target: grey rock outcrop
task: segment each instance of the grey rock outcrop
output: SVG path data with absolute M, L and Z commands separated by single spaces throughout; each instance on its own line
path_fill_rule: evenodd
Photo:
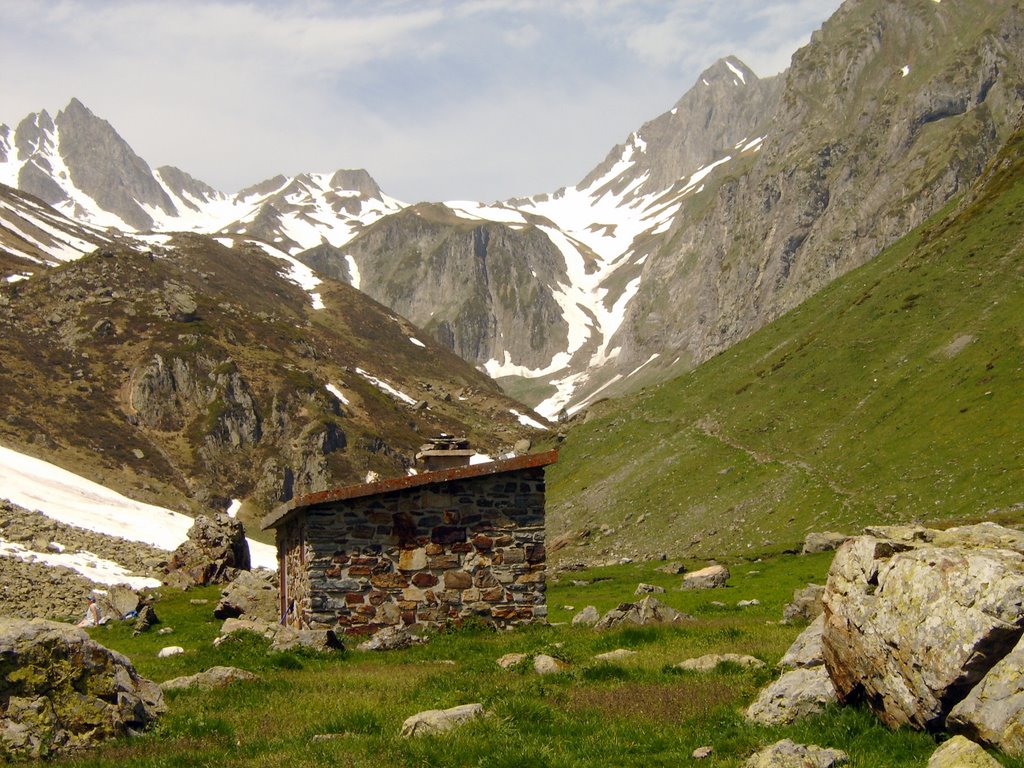
M 824 599 L 823 658 L 842 702 L 862 699 L 891 727 L 942 728 L 951 708 L 961 701 L 1016 644 L 1024 631 L 1024 556 L 1012 549 L 991 548 L 993 528 L 987 527 L 945 532 L 942 539 L 948 546 L 920 543 L 863 536 L 847 541 L 837 552 L 830 571 Z
M 694 617 L 669 607 L 650 596 L 636 603 L 624 603 L 607 612 L 595 626 L 599 631 L 626 625 L 646 626 L 677 623 Z
M 274 574 L 268 571 L 242 571 L 221 593 L 221 598 L 214 610 L 214 616 L 220 619 L 244 617 L 248 619 L 274 622 L 279 616 L 279 597 Z
M 485 716 L 485 711 L 483 705 L 478 703 L 457 706 L 444 710 L 427 710 L 411 716 L 404 721 L 400 733 L 401 737 L 415 737 L 446 732 L 473 720 Z
M 820 615 L 799 635 L 778 663 L 779 668 L 800 668 L 818 666 L 824 664 L 822 638 L 824 626 L 824 615 Z
M 211 517 L 199 515 L 187 533 L 188 537 L 173 553 L 168 563 L 167 569 L 169 574 L 177 573 L 186 576 L 189 582 L 197 586 L 228 582 L 237 577 L 241 571 L 250 569 L 251 565 L 249 548 L 242 523 L 223 514 L 217 514 Z
M 953 708 L 946 722 L 947 729 L 952 732 L 964 734 L 975 740 L 999 749 L 1009 755 L 1024 756 L 1024 637 L 1013 650 L 991 669 L 977 686 L 958 704 Z
M 786 673 L 759 693 L 758 698 L 745 710 L 745 718 L 764 725 L 779 725 L 789 723 L 801 718 L 820 713 L 828 705 L 837 701 L 836 691 L 823 666 L 807 668 L 801 668 Z
M 593 626 L 597 624 L 600 620 L 600 614 L 594 605 L 587 605 L 572 618 L 572 625 Z
M 308 629 L 298 629 L 286 626 L 279 626 L 274 635 L 271 645 L 271 651 L 282 652 L 302 648 L 322 652 L 345 649 L 342 641 L 332 629 L 325 629 L 316 630 Z
M 533 667 L 536 674 L 541 675 L 548 675 L 561 673 L 569 669 L 569 664 L 562 660 L 547 654 L 537 654 L 534 658 L 533 663 Z
M 783 621 L 787 623 L 798 621 L 814 621 L 822 612 L 822 600 L 824 593 L 824 585 L 808 584 L 807 586 L 794 591 L 793 600 L 783 608 Z
M 849 763 L 849 756 L 841 750 L 820 747 L 816 745 L 808 745 L 798 744 L 789 739 L 785 739 L 769 746 L 752 755 L 744 764 L 744 768 L 831 768 Z
M 82 630 L 74 626 L 39 619 L 29 620 L 0 617 L 0 665 L 4 673 L 0 681 L 0 699 L 6 703 L 0 716 L 0 755 L 9 758 L 40 758 L 94 745 L 103 740 L 126 735 L 141 729 L 156 719 L 165 709 L 161 691 L 156 684 L 139 676 L 127 658 L 96 643 Z

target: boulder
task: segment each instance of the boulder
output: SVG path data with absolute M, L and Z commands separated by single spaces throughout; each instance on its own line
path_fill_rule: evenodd
M 1001 768 L 1001 764 L 992 757 L 979 745 L 960 735 L 957 735 L 948 740 L 932 753 L 926 768 Z
M 594 626 L 600 621 L 600 615 L 595 606 L 588 605 L 573 617 L 572 624 L 577 625 Z
M 714 669 L 721 664 L 726 663 L 736 664 L 742 667 L 762 668 L 766 666 L 764 662 L 752 656 L 731 653 L 723 654 L 708 654 L 695 658 L 687 659 L 675 665 L 676 668 L 691 671 L 706 672 Z
M 1013 756 L 1024 756 L 1024 671 L 1024 638 L 1022 638 L 1011 653 L 996 664 L 964 699 L 951 710 L 946 722 L 946 727 L 950 732 L 963 734 L 974 740 L 985 743 Z
M 540 675 L 545 675 L 561 673 L 569 669 L 569 665 L 565 662 L 549 655 L 543 654 L 539 654 L 534 657 L 534 671 Z
M 335 650 L 344 650 L 344 644 L 331 629 L 314 630 L 310 629 L 298 629 L 288 626 L 279 626 L 273 638 L 270 651 L 280 652 L 303 648 L 323 652 Z
M 224 621 L 219 631 L 219 636 L 223 638 L 239 632 L 251 632 L 261 635 L 270 640 L 276 633 L 281 625 L 273 622 L 243 619 L 235 619 L 229 618 Z
M 279 596 L 273 573 L 263 570 L 243 571 L 221 591 L 221 598 L 214 610 L 214 616 L 220 619 L 235 618 L 242 616 L 255 620 L 276 621 L 280 615 Z
M 632 625 L 645 626 L 676 623 L 693 617 L 681 612 L 661 603 L 652 597 L 647 597 L 637 603 L 625 603 L 610 611 L 595 625 L 596 629 L 602 630 L 625 625 Z
M 819 666 L 823 664 L 822 636 L 824 624 L 824 615 L 819 615 L 796 639 L 778 663 L 779 668 L 794 668 Z
M 727 582 L 730 577 L 730 573 L 726 567 L 719 565 L 713 565 L 702 569 L 684 574 L 681 587 L 685 590 L 701 590 L 725 587 Z
M 203 690 L 208 690 L 225 687 L 230 684 L 241 681 L 257 681 L 261 680 L 260 676 L 246 670 L 224 666 L 214 666 L 202 672 L 191 675 L 174 678 L 160 684 L 160 688 L 164 691 L 177 690 L 192 687 L 197 687 Z
M 802 668 L 787 672 L 760 692 L 757 698 L 745 711 L 745 718 L 763 725 L 777 725 L 786 724 L 798 719 L 820 713 L 829 704 L 837 701 L 836 692 L 823 666 L 808 668 Z
M 936 535 L 912 531 L 898 539 L 879 539 L 871 535 L 850 539 L 839 548 L 832 564 L 824 597 L 823 658 L 842 702 L 863 699 L 889 727 L 908 725 L 916 728 L 941 729 L 950 710 L 1012 649 L 1024 630 L 1024 608 L 1020 597 L 1024 588 L 1024 556 L 1013 549 L 990 548 L 989 543 L 1000 540 L 998 532 L 987 526 L 980 531 L 972 526 L 958 539 L 950 530 L 941 535 L 948 546 L 935 546 Z
M 141 606 L 141 597 L 129 587 L 122 585 L 115 585 L 108 588 L 106 594 L 99 596 L 97 600 L 102 616 L 118 620 L 123 620 L 130 614 L 136 614 Z
M 0 756 L 5 759 L 28 758 L 36 759 L 95 745 L 104 740 L 136 732 L 155 720 L 165 709 L 162 692 L 156 684 L 139 676 L 127 658 L 98 644 L 83 630 L 70 625 L 39 619 L 28 620 L 3 617 L 0 621 L 0 701 L 6 702 L 0 713 Z
M 848 755 L 841 750 L 825 748 L 814 745 L 798 744 L 789 739 L 784 739 L 761 750 L 750 757 L 744 764 L 744 768 L 830 768 L 845 764 L 849 761 Z
M 172 554 L 167 566 L 167 576 L 176 575 L 172 578 L 163 580 L 170 585 L 202 585 L 231 582 L 241 571 L 250 569 L 250 553 L 242 522 L 219 513 L 211 517 L 199 515 L 187 533 L 188 538 Z
M 823 532 L 813 532 L 806 535 L 802 550 L 802 554 L 808 554 L 832 551 L 836 549 L 849 537 L 845 534 L 829 531 Z
M 135 619 L 133 627 L 133 635 L 147 631 L 150 627 L 161 622 L 151 604 L 146 604 L 140 608 Z
M 783 622 L 788 623 L 799 621 L 813 622 L 822 612 L 822 601 L 825 586 L 812 583 L 803 588 L 798 589 L 794 591 L 792 602 L 783 607 Z
M 484 716 L 485 712 L 482 704 L 477 703 L 458 706 L 444 710 L 430 710 L 421 712 L 411 716 L 404 721 L 401 730 L 401 737 L 421 736 L 446 732 L 477 718 Z

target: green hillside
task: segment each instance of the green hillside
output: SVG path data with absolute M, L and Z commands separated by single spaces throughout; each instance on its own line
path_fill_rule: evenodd
M 787 315 L 691 373 L 627 398 L 597 404 L 568 431 L 559 462 L 549 473 L 551 534 L 574 533 L 574 542 L 555 557 L 597 560 L 664 552 L 672 556 L 752 556 L 798 546 L 808 530 L 857 530 L 866 524 L 977 519 L 1024 520 L 1024 134 L 1016 132 L 970 195 L 958 200 L 867 265 L 843 277 Z

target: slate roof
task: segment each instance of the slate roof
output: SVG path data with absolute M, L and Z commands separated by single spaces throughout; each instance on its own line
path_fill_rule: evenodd
M 558 451 L 552 450 L 543 453 L 529 454 L 496 461 L 382 480 L 370 483 L 347 486 L 297 497 L 278 507 L 261 520 L 261 529 L 277 528 L 301 510 L 345 500 L 390 493 L 416 487 L 515 471 L 523 469 L 547 466 L 557 461 Z

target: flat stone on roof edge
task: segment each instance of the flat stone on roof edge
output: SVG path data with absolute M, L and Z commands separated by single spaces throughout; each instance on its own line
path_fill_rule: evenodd
M 441 483 L 545 466 L 555 463 L 559 452 L 555 449 L 549 451 L 467 466 L 386 479 L 370 483 L 347 486 L 300 496 L 276 508 L 261 520 L 261 529 L 265 530 L 278 527 L 299 510 L 350 499 L 385 494 L 435 483 Z

